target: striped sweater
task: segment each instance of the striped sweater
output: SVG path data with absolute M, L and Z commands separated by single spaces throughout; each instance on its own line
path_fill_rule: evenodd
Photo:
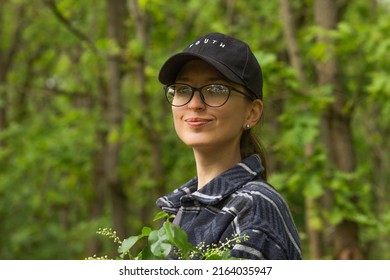
M 225 241 L 236 234 L 247 235 L 248 240 L 235 244 L 230 253 L 234 257 L 248 259 L 301 259 L 300 240 L 291 214 L 287 204 L 275 189 L 265 181 L 258 179 L 260 174 L 264 170 L 259 155 L 252 155 L 212 180 L 197 191 L 197 176 L 170 194 L 157 199 L 157 205 L 165 212 L 176 215 L 174 222 L 187 232 L 190 241 L 194 246 L 203 241 L 206 245 Z

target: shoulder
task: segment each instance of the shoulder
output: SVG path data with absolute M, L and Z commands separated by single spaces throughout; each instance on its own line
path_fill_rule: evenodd
M 282 196 L 272 185 L 267 182 L 263 180 L 255 180 L 249 182 L 244 185 L 238 191 L 237 189 L 236 195 L 246 197 L 247 200 L 251 200 L 254 203 L 264 202 L 269 203 L 275 206 L 284 207 L 288 207 L 286 202 Z
M 268 183 L 262 180 L 256 180 L 247 183 L 241 189 L 236 192 L 236 196 L 241 197 L 245 197 L 246 203 L 245 214 L 240 216 L 242 221 L 241 226 L 242 233 L 249 235 L 251 240 L 247 245 L 252 248 L 262 247 L 258 250 L 263 254 L 265 258 L 286 258 L 291 259 L 300 258 L 300 239 L 291 213 L 288 205 L 280 193 L 276 191 L 274 187 Z M 278 257 L 272 254 L 281 250 L 285 252 Z M 272 247 L 272 252 L 268 252 L 268 245 Z M 257 244 L 259 241 L 262 245 Z
M 256 180 L 247 183 L 235 193 L 233 198 L 235 205 L 240 205 L 240 211 L 243 216 L 250 216 L 251 218 L 248 222 L 248 226 L 255 227 L 259 226 L 263 228 L 267 223 L 267 227 L 282 227 L 286 226 L 290 228 L 295 228 L 292 215 L 288 205 L 280 193 L 276 191 L 274 187 L 268 183 L 262 180 Z

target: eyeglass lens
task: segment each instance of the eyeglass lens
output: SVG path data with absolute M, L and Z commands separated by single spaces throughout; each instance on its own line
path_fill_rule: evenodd
M 171 105 L 176 106 L 183 106 L 190 102 L 196 90 L 198 90 L 201 94 L 202 101 L 207 105 L 213 107 L 218 107 L 224 105 L 228 99 L 230 94 L 230 88 L 224 85 L 217 84 L 211 85 L 207 85 L 200 88 L 194 88 L 188 85 L 184 84 L 174 84 L 165 88 L 166 97 Z

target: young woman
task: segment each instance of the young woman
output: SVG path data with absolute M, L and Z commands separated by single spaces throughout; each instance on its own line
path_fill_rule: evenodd
M 170 194 L 158 199 L 157 204 L 162 210 L 175 215 L 174 222 L 187 232 L 190 241 L 194 246 L 203 241 L 206 245 L 227 241 L 237 234 L 249 236 L 246 241 L 235 244 L 231 251 L 232 257 L 251 259 L 301 259 L 300 240 L 287 204 L 274 188 L 266 182 L 265 159 L 260 145 L 251 129 L 259 122 L 263 112 L 262 93 L 262 72 L 257 60 L 246 43 L 232 37 L 218 33 L 210 33 L 191 43 L 184 51 L 169 58 L 160 70 L 159 79 L 165 86 L 165 93 L 168 101 L 171 105 L 176 133 L 185 144 L 192 148 L 196 163 L 197 176 L 192 179 Z

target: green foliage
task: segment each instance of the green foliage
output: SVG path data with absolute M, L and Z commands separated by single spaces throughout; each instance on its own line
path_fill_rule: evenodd
M 156 215 L 155 220 L 166 219 L 158 230 L 153 230 L 148 227 L 144 227 L 139 235 L 135 236 L 130 236 L 122 241 L 112 229 L 100 229 L 97 233 L 108 238 L 112 239 L 115 243 L 119 244 L 117 251 L 119 255 L 115 259 L 146 260 L 153 260 L 166 259 L 172 257 L 182 260 L 198 259 L 207 260 L 221 260 L 236 259 L 230 256 L 230 250 L 235 244 L 239 243 L 243 240 L 247 240 L 248 236 L 242 236 L 238 235 L 219 243 L 206 246 L 203 242 L 195 246 L 191 245 L 188 241 L 188 237 L 185 231 L 176 225 L 170 222 L 171 217 L 163 211 Z M 147 238 L 147 244 L 139 251 L 134 253 L 130 250 L 144 238 Z M 95 255 L 86 259 L 102 260 L 108 259 L 108 256 L 99 257 Z
M 66 98 L 60 97 L 55 100 L 53 107 L 57 114 L 49 114 L 45 109 L 33 120 L 27 120 L 23 123 L 12 123 L 6 132 L 1 133 L 1 137 L 9 143 L 6 148 L 2 150 L 0 160 L 7 163 L 0 169 L 0 193 L 2 200 L 0 207 L 0 216 L 5 217 L 13 217 L 4 220 L 0 228 L 4 241 L 10 240 L 9 244 L 1 242 L 2 248 L 0 258 L 29 259 L 42 258 L 46 259 L 69 258 L 75 255 L 82 255 L 83 245 L 89 238 L 85 235 L 74 234 L 82 227 L 91 232 L 96 224 L 92 222 L 79 221 L 79 217 L 87 216 L 87 209 L 84 203 L 91 197 L 92 189 L 89 179 L 91 168 L 90 155 L 94 145 L 89 131 L 93 130 L 94 122 L 93 118 L 89 112 L 72 109 Z M 62 250 L 62 256 L 45 246 L 46 242 L 61 247 L 63 243 L 74 243 L 75 246 Z

